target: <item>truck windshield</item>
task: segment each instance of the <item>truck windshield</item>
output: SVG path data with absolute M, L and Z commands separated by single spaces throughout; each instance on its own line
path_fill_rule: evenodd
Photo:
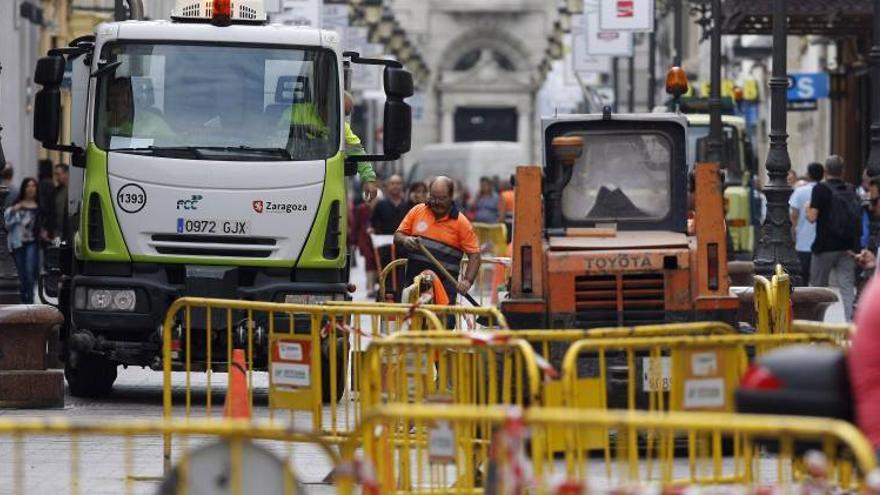
M 224 160 L 312 160 L 329 158 L 340 150 L 340 99 L 336 56 L 330 50 L 230 45 L 112 43 L 102 50 L 102 66 L 108 69 L 99 77 L 95 121 L 95 142 L 102 149 L 178 158 Z
M 739 142 L 737 129 L 733 126 L 724 124 L 723 129 L 725 137 L 725 149 L 724 153 L 725 157 L 733 157 L 733 163 L 726 164 L 727 174 L 733 179 L 738 180 L 742 175 L 742 171 L 747 169 L 742 161 L 744 157 L 737 145 Z M 687 157 L 688 171 L 692 170 L 698 158 L 698 150 L 700 139 L 707 138 L 709 134 L 710 129 L 709 125 L 691 125 L 688 130 L 688 137 Z
M 571 178 L 562 193 L 563 216 L 570 221 L 581 221 L 586 220 L 612 222 L 623 220 L 665 219 L 670 209 L 670 189 L 672 154 L 672 144 L 667 136 L 659 133 L 598 134 L 582 133 L 585 145 L 581 156 L 573 167 Z

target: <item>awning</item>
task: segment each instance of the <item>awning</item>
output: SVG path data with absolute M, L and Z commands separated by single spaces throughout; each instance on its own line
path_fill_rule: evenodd
M 788 32 L 793 35 L 815 35 L 836 36 L 859 35 L 870 33 L 872 28 L 873 0 L 788 0 L 789 23 Z M 773 0 L 724 0 L 722 7 L 724 18 L 722 29 L 723 34 L 772 34 L 772 18 Z

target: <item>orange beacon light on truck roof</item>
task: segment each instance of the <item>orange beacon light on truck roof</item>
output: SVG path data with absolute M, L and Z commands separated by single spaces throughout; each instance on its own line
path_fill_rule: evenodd
M 688 91 L 689 85 L 686 72 L 680 67 L 675 66 L 669 69 L 666 78 L 666 92 L 676 98 L 680 97 Z

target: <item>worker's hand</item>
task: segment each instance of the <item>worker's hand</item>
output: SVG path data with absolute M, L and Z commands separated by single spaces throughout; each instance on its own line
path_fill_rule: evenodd
M 465 279 L 458 281 L 458 285 L 457 287 L 459 292 L 466 295 L 472 286 L 472 283 L 466 279 Z
M 373 200 L 377 196 L 377 192 L 378 188 L 375 181 L 363 182 L 363 195 L 364 201 L 368 202 Z
M 413 236 L 406 236 L 403 241 L 403 245 L 408 251 L 413 252 L 419 251 L 419 242 L 417 237 Z

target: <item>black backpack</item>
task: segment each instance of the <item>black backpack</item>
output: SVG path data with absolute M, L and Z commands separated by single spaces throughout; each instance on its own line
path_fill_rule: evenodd
M 827 229 L 835 237 L 842 240 L 853 240 L 859 238 L 861 224 L 860 220 L 862 212 L 861 200 L 852 185 L 845 183 L 826 183 L 831 193 Z

